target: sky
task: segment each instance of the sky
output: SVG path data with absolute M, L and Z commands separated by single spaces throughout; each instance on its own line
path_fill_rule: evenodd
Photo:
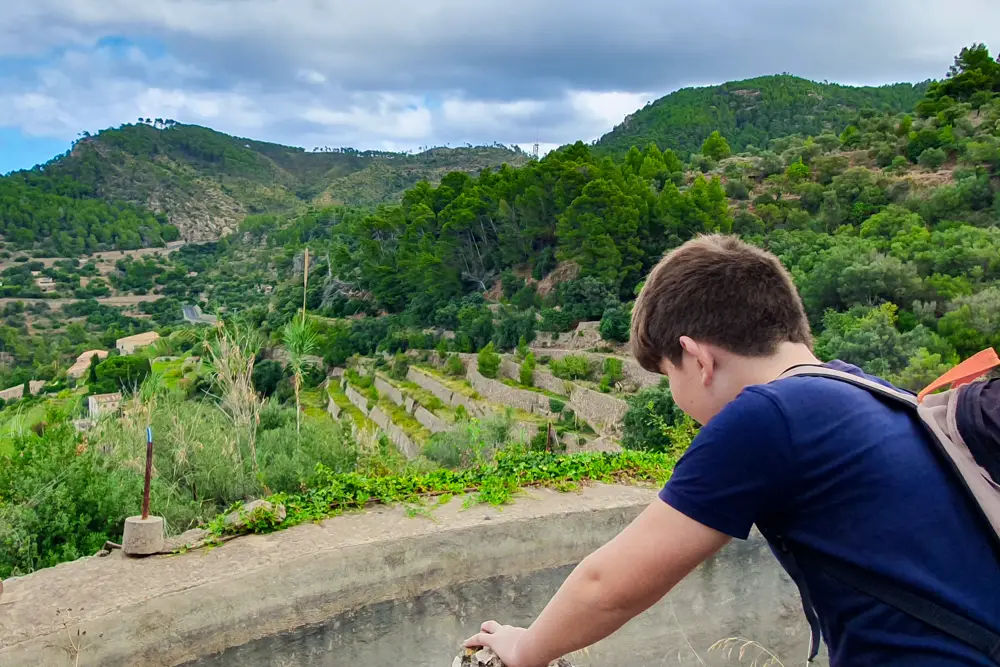
M 133 0 L 2 0 L 4 18 L 0 25 L 0 173 L 33 166 L 67 150 L 81 131 L 91 132 L 150 116 L 203 125 L 239 136 L 299 146 L 349 146 L 362 149 L 413 150 L 436 145 L 540 143 L 543 151 L 572 141 L 596 139 L 646 103 L 679 88 L 786 72 L 814 79 L 862 85 L 941 78 L 962 46 L 981 41 L 1000 51 L 1000 1 L 987 0 L 675 0 Z

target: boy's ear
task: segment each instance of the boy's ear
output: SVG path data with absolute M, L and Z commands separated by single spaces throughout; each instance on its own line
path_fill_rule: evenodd
M 709 346 L 701 344 L 687 336 L 681 336 L 679 342 L 682 348 L 697 364 L 697 368 L 704 386 L 710 385 L 714 374 L 716 361 Z

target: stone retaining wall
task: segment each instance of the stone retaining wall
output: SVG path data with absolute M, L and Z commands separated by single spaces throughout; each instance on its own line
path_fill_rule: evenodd
M 658 385 L 663 378 L 663 376 L 649 372 L 642 368 L 635 359 L 630 356 L 607 355 L 589 352 L 560 349 L 535 350 L 536 357 L 548 356 L 552 359 L 561 359 L 569 355 L 586 357 L 597 363 L 600 369 L 603 365 L 604 359 L 612 356 L 622 362 L 623 368 L 623 380 L 625 384 L 630 385 L 630 390 L 637 391 L 645 387 Z
M 404 399 L 401 391 L 382 378 L 376 377 L 374 381 L 374 385 L 380 396 L 385 396 L 397 405 L 404 406 Z
M 568 397 L 572 390 L 572 384 L 566 381 L 556 377 L 553 373 L 544 367 L 539 366 L 535 368 L 534 381 L 535 386 L 541 389 L 564 396 Z M 567 387 L 568 383 L 571 386 Z
M 407 379 L 433 394 L 447 405 L 454 407 L 462 405 L 471 416 L 483 416 L 485 412 L 474 400 L 458 392 L 453 391 L 443 384 L 429 375 L 411 366 L 408 372 Z
M 541 350 L 548 348 L 555 348 L 573 350 L 583 350 L 608 344 L 600 338 L 599 329 L 600 321 L 580 322 L 574 331 L 558 334 L 547 332 L 540 332 L 536 335 L 536 339 L 532 342 L 531 347 Z
M 629 406 L 625 401 L 615 397 L 575 385 L 570 398 L 571 407 L 584 419 L 594 427 L 599 430 L 607 429 L 615 432 L 619 430 L 622 419 Z
M 449 427 L 446 422 L 432 413 L 422 406 L 416 405 L 415 409 L 412 413 L 415 419 L 432 433 L 437 433 L 447 431 Z
M 415 459 L 419 454 L 420 448 L 401 427 L 397 426 L 386 413 L 376 406 L 370 412 L 368 416 L 387 436 L 392 443 L 409 459 Z
M 487 400 L 498 405 L 513 407 L 530 413 L 543 414 L 549 414 L 547 397 L 539 393 L 513 387 L 496 380 L 481 375 L 475 367 L 470 365 L 467 376 L 474 389 Z
M 344 390 L 345 394 L 352 404 L 367 415 L 368 411 L 368 399 L 359 393 L 352 387 L 347 385 Z
M 341 409 L 333 399 L 332 397 L 328 397 L 327 410 L 328 414 L 335 420 L 339 419 L 341 413 Z

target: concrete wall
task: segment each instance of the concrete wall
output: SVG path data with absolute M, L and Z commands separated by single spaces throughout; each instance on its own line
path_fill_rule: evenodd
M 597 485 L 569 495 L 537 489 L 501 511 L 484 505 L 463 512 L 459 498 L 435 511 L 436 522 L 407 517 L 402 507 L 350 514 L 268 535 L 246 536 L 209 551 L 166 557 L 124 559 L 118 551 L 106 558 L 88 558 L 6 582 L 0 616 L 0 665 L 24 667 L 72 666 L 99 667 L 200 665 L 217 667 L 324 666 L 398 667 L 402 662 L 413 667 L 449 666 L 461 642 L 489 618 L 525 626 L 538 614 L 575 564 L 617 534 L 655 497 L 655 489 Z M 808 632 L 795 590 L 758 536 L 747 542 L 735 541 L 689 576 L 668 597 L 609 638 L 571 659 L 579 667 L 632 667 L 636 665 L 733 665 L 708 647 L 719 639 L 735 636 L 751 637 L 777 653 L 787 665 L 796 664 L 807 648 Z M 76 655 L 68 642 L 79 632 L 85 650 Z
M 446 422 L 432 413 L 422 406 L 416 405 L 412 413 L 415 419 L 432 433 L 437 433 L 447 431 L 449 426 Z
M 368 416 L 386 435 L 389 439 L 399 450 L 405 456 L 409 459 L 415 459 L 419 454 L 420 448 L 401 427 L 397 426 L 386 413 L 376 406 L 369 412 Z
M 376 377 L 374 383 L 375 387 L 381 396 L 385 396 L 398 405 L 403 406 L 404 402 L 403 396 L 399 389 L 380 377 Z
M 341 409 L 336 403 L 332 397 L 328 397 L 327 410 L 328 414 L 334 419 L 339 419 L 341 413 Z

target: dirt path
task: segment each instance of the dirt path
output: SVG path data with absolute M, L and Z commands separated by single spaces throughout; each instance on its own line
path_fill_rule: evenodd
M 156 301 L 164 296 L 159 294 L 148 294 L 146 295 L 130 295 L 106 297 L 97 299 L 102 305 L 124 307 L 136 305 L 137 303 Z M 11 297 L 9 298 L 0 298 L 0 307 L 4 307 L 8 304 L 20 301 L 27 305 L 38 303 L 46 303 L 53 309 L 61 309 L 64 305 L 77 302 L 84 301 L 83 299 L 56 298 L 52 299 L 34 298 L 21 298 Z
M 176 241 L 167 244 L 166 247 L 147 248 L 119 251 L 106 251 L 95 253 L 91 255 L 82 255 L 76 258 L 83 264 L 93 260 L 102 275 L 107 275 L 115 269 L 115 262 L 128 256 L 137 259 L 144 257 L 160 255 L 167 256 L 185 245 L 185 241 Z M 52 266 L 58 261 L 72 258 L 62 257 L 35 258 L 29 257 L 29 262 L 40 262 L 47 268 Z M 0 271 L 22 264 L 11 260 L 0 262 Z

